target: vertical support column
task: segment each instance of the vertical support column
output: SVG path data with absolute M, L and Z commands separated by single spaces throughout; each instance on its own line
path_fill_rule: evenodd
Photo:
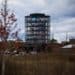
M 50 42 L 51 38 L 50 39 L 51 33 L 51 27 L 50 22 L 51 20 L 49 15 L 48 20 L 48 44 Z

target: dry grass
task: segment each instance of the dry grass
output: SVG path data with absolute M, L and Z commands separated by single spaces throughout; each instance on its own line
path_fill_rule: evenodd
M 75 55 L 65 54 L 54 54 L 44 53 L 40 53 L 35 55 L 30 55 L 28 54 L 24 56 L 11 56 L 5 57 L 6 59 L 6 68 L 5 75 L 75 75 Z

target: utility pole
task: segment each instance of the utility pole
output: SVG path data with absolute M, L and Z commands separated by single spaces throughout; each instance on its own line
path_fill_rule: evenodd
M 2 10 L 3 10 L 3 14 L 4 14 L 3 20 L 4 19 L 4 26 L 6 26 L 6 15 L 7 15 L 7 0 L 3 0 L 3 9 Z M 5 51 L 3 51 L 3 55 L 2 55 L 2 75 L 5 75 Z M 4 42 L 7 40 L 4 40 Z M 6 28 L 6 27 L 5 27 Z M 5 29 L 6 30 L 6 29 Z
M 4 0 L 3 3 L 3 10 L 2 8 L 3 12 L 4 17 L 3 17 L 5 29 L 6 31 L 6 22 L 7 10 L 7 0 Z M 2 56 L 2 75 L 5 75 L 5 51 L 4 49 Z M 4 43 L 6 40 L 5 38 Z
M 68 32 L 66 32 L 66 43 L 68 40 Z
M 6 27 L 6 18 L 8 10 L 7 9 L 7 0 L 4 0 L 4 6 L 3 4 L 4 11 L 3 9 L 4 13 L 4 24 Z

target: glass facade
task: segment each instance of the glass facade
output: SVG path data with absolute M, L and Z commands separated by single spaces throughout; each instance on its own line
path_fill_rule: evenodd
M 30 44 L 39 44 L 42 43 L 40 44 L 44 43 L 48 43 L 50 39 L 50 16 L 46 16 L 45 14 L 30 14 L 29 16 L 25 16 L 25 21 L 26 35 L 26 42 Z

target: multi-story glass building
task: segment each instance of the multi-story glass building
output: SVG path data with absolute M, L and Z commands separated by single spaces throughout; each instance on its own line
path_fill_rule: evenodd
M 49 42 L 50 38 L 50 16 L 43 14 L 39 13 L 36 13 L 32 14 L 28 15 L 30 16 L 25 16 L 25 23 L 26 37 L 26 43 L 29 44 L 47 44 Z

